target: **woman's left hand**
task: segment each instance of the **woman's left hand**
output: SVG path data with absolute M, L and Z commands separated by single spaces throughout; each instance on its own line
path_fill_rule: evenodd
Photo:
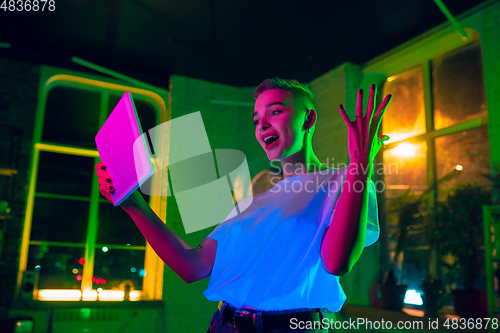
M 379 135 L 379 128 L 386 110 L 392 98 L 390 94 L 386 95 L 382 103 L 375 113 L 375 106 L 376 86 L 372 83 L 370 90 L 366 116 L 363 113 L 363 89 L 358 90 L 356 113 L 356 120 L 351 121 L 345 111 L 342 105 L 339 106 L 341 116 L 346 124 L 348 129 L 348 152 L 351 161 L 362 159 L 368 158 L 368 162 L 372 162 L 380 150 L 385 141 L 390 137 L 386 135 Z

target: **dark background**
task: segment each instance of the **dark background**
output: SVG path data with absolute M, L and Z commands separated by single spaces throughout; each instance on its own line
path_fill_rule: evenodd
M 50 11 L 47 4 L 43 12 L 12 12 L 0 10 L 0 43 L 9 43 L 11 48 L 0 48 L 0 57 L 82 70 L 82 66 L 71 63 L 71 57 L 75 56 L 161 87 L 167 87 L 170 73 L 236 86 L 255 86 L 267 77 L 280 76 L 307 82 L 347 61 L 361 64 L 405 42 L 446 21 L 443 14 L 432 0 L 315 1 L 281 0 L 276 1 L 222 0 L 188 1 L 129 0 L 55 0 L 55 11 Z M 443 0 L 444 3 L 455 17 L 485 1 L 475 0 Z

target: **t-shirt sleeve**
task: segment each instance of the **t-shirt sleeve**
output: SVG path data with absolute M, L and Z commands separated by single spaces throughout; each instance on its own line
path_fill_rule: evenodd
M 206 238 L 211 238 L 217 241 L 219 241 L 224 234 L 225 234 L 223 222 L 222 222 L 218 224 Z
M 234 212 L 236 212 L 236 207 L 235 207 L 224 221 L 218 224 L 206 238 L 211 238 L 217 241 L 220 241 L 226 235 L 228 226 L 226 222 L 233 213 Z
M 378 214 L 378 206 L 377 201 L 376 190 L 374 182 L 370 179 L 369 186 L 369 194 L 368 213 L 368 217 L 366 234 L 365 238 L 364 247 L 371 245 L 377 241 L 379 237 L 380 232 Z M 330 222 L 333 215 L 335 211 L 335 208 L 330 215 Z
M 218 224 L 206 238 L 211 238 L 217 241 L 218 241 L 222 240 L 227 233 L 230 226 L 231 225 L 230 220 L 234 217 L 238 215 L 238 211 L 237 206 L 241 211 L 241 207 L 245 207 L 250 203 L 249 198 L 245 198 L 236 206 L 234 207 L 226 218 L 225 220 Z
M 369 192 L 368 215 L 367 227 L 364 247 L 371 245 L 377 241 L 379 237 L 380 232 L 378 214 L 378 210 L 377 195 L 375 186 L 374 182 L 370 179 Z

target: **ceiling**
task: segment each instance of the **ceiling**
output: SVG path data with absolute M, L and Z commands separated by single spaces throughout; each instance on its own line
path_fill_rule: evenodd
M 307 82 L 347 61 L 361 64 L 446 21 L 445 17 L 433 0 L 386 0 L 358 1 L 314 0 L 310 1 L 210 0 L 199 1 L 145 0 L 55 0 L 56 9 L 49 12 L 47 3 L 44 12 L 0 12 L 0 43 L 10 43 L 10 48 L 0 48 L 1 57 L 86 71 L 84 67 L 71 62 L 71 57 L 75 56 L 155 85 L 167 88 L 169 75 L 176 74 L 236 86 L 255 86 L 266 78 L 276 76 Z M 455 17 L 485 1 L 475 0 L 442 0 Z

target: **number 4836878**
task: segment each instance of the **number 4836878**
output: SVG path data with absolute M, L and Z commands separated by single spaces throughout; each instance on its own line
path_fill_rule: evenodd
M 50 11 L 54 11 L 56 7 L 55 6 L 55 0 L 3 0 L 2 5 L 1 3 L 0 9 L 4 11 L 43 11 L 47 10 Z

